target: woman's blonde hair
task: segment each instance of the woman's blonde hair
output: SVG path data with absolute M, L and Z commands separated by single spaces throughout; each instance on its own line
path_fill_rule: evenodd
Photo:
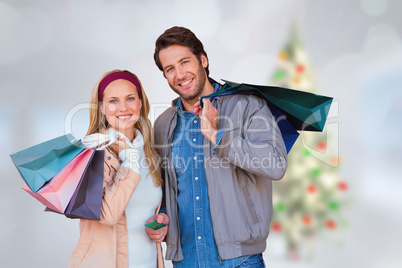
M 141 113 L 139 118 L 134 127 L 140 131 L 144 139 L 144 148 L 145 158 L 147 163 L 155 185 L 158 186 L 162 184 L 162 180 L 159 173 L 158 166 L 158 156 L 154 149 L 153 151 L 152 140 L 152 128 L 151 123 L 148 117 L 150 109 L 149 101 L 142 86 L 141 82 L 136 75 L 130 72 L 126 71 L 131 74 L 137 79 L 141 86 L 140 91 L 139 97 L 142 102 Z M 105 115 L 101 114 L 101 104 L 102 104 L 99 100 L 99 85 L 103 78 L 112 73 L 117 72 L 121 72 L 121 70 L 115 69 L 115 70 L 105 73 L 101 78 L 96 84 L 93 90 L 91 98 L 90 113 L 90 122 L 88 130 L 86 135 L 97 133 L 105 133 L 110 126 L 106 119 Z

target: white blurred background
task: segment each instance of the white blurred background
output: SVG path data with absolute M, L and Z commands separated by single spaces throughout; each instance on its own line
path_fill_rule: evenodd
M 264 257 L 268 267 L 400 267 L 402 263 L 401 247 L 402 235 L 402 184 L 400 172 L 402 142 L 400 138 L 402 109 L 402 21 L 400 16 L 402 2 L 398 0 L 274 0 L 220 0 L 191 1 L 187 0 L 143 0 L 121 1 L 71 0 L 49 1 L 8 0 L 0 2 L 0 172 L 1 176 L 0 199 L 0 267 L 65 267 L 79 236 L 78 222 L 53 213 L 43 213 L 44 207 L 20 188 L 23 182 L 8 155 L 65 133 L 67 114 L 89 100 L 93 86 L 104 72 L 117 68 L 129 70 L 139 75 L 153 108 L 151 120 L 163 110 L 175 96 L 153 61 L 154 44 L 157 37 L 166 29 L 176 25 L 190 28 L 202 41 L 209 56 L 211 77 L 217 80 L 221 79 L 267 85 L 275 67 L 277 55 L 287 39 L 292 22 L 298 24 L 300 36 L 317 76 L 316 82 L 320 94 L 332 96 L 339 102 L 339 116 L 331 121 L 339 123 L 339 147 L 342 176 L 349 186 L 349 195 L 353 201 L 347 210 L 348 226 L 337 232 L 341 242 L 336 243 L 320 238 L 313 245 L 314 258 L 295 261 L 287 259 L 282 238 L 274 234 L 270 236 Z M 84 136 L 89 121 L 86 109 L 75 112 L 71 123 L 66 124 L 78 138 Z

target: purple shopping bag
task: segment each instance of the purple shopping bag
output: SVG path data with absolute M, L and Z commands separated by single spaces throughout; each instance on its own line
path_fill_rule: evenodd
M 68 218 L 80 218 L 85 219 L 100 220 L 102 198 L 103 192 L 103 184 L 104 162 L 104 151 L 103 150 L 99 151 L 96 151 L 83 176 L 71 199 L 69 204 L 66 209 L 64 213 Z

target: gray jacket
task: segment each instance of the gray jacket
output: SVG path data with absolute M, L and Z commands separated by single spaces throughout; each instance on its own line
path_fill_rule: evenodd
M 272 180 L 279 180 L 284 176 L 287 166 L 287 154 L 281 133 L 265 101 L 255 96 L 233 95 L 214 99 L 212 103 L 219 113 L 218 128 L 225 131 L 220 143 L 214 154 L 212 152 L 212 144 L 204 137 L 203 144 L 204 164 L 207 182 L 209 201 L 214 234 L 220 258 L 224 260 L 252 254 L 257 254 L 265 251 L 272 213 Z M 177 196 L 178 192 L 176 175 L 171 158 L 171 148 L 174 131 L 177 121 L 177 114 L 175 110 L 176 99 L 171 107 L 158 117 L 154 125 L 154 138 L 155 146 L 161 157 L 161 173 L 164 180 L 164 204 L 170 220 L 168 233 L 166 237 L 167 247 L 166 260 L 181 261 L 183 258 L 180 242 L 180 231 L 178 217 Z

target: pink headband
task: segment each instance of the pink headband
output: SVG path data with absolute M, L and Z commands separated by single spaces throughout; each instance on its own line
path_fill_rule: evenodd
M 132 84 L 136 86 L 140 99 L 141 97 L 141 87 L 139 82 L 136 77 L 132 74 L 126 71 L 117 71 L 119 72 L 114 72 L 110 74 L 103 78 L 99 84 L 98 90 L 99 96 L 99 102 L 100 100 L 101 102 L 103 93 L 106 87 L 112 82 L 119 79 L 123 79 L 128 81 L 132 83 Z

